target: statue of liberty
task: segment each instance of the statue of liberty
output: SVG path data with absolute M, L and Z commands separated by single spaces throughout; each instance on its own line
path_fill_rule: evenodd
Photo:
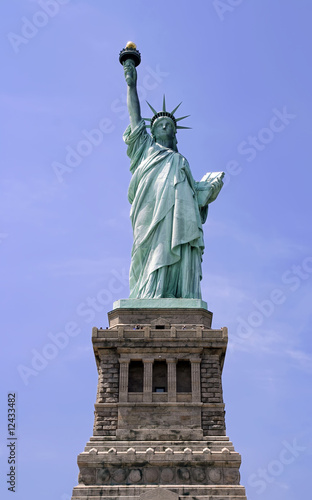
M 177 129 L 190 127 L 179 127 L 178 122 L 187 116 L 176 119 L 174 115 L 181 103 L 171 112 L 167 111 L 164 97 L 162 111 L 158 112 L 148 103 L 154 115 L 151 119 L 142 119 L 137 90 L 137 74 L 136 67 L 140 61 L 140 54 L 133 43 L 129 42 L 120 54 L 120 61 L 123 65 L 126 82 L 128 87 L 127 96 L 127 103 L 130 119 L 130 123 L 123 136 L 131 162 L 130 167 L 132 178 L 129 186 L 128 199 L 132 205 L 130 214 L 133 230 L 133 242 L 130 272 L 130 298 L 188 298 L 201 299 L 200 282 L 202 278 L 202 258 L 204 247 L 202 224 L 206 221 L 209 203 L 215 200 L 223 185 L 223 172 L 206 174 L 200 182 L 194 181 L 187 159 L 178 152 L 176 135 Z M 150 121 L 151 134 L 147 133 L 145 120 Z

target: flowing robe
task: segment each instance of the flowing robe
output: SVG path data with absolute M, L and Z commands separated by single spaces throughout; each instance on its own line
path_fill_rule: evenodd
M 130 272 L 130 298 L 161 298 L 165 297 L 188 298 L 201 298 L 200 281 L 202 277 L 201 263 L 204 246 L 202 224 L 207 216 L 207 206 L 217 195 L 211 183 L 195 182 L 192 176 L 188 162 L 180 153 L 160 145 L 147 133 L 144 120 L 141 120 L 133 131 L 129 125 L 124 134 L 124 141 L 128 146 L 127 153 L 131 160 L 130 169 L 132 176 L 128 192 L 128 199 L 132 205 L 130 214 L 133 230 L 133 242 Z M 204 195 L 205 201 L 200 208 L 198 194 Z

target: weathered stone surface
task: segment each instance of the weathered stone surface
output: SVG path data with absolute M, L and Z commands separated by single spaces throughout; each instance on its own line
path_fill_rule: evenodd
M 204 468 L 196 467 L 197 468 L 192 468 L 192 477 L 196 484 L 197 483 L 203 483 L 206 479 L 206 475 L 205 470 Z
M 214 468 L 210 468 L 208 471 L 208 478 L 212 484 L 220 484 L 222 479 L 222 470 L 220 469 Z
M 160 472 L 159 468 L 155 467 L 153 468 L 149 467 L 144 469 L 144 482 L 147 484 L 153 484 L 158 482 L 160 474 Z
M 111 474 L 109 469 L 108 468 L 105 468 L 101 469 L 97 469 L 96 474 L 96 484 L 106 484 L 110 481 L 111 477 Z
M 142 470 L 140 469 L 132 469 L 129 474 L 128 479 L 130 483 L 137 483 L 141 481 L 142 477 Z
M 227 328 L 216 330 L 210 328 L 212 315 L 206 309 L 188 309 L 152 309 L 120 309 L 109 312 L 110 328 L 105 330 L 94 328 L 92 338 L 99 376 L 93 434 L 84 451 L 78 456 L 79 476 L 79 485 L 74 488 L 73 500 L 127 500 L 186 499 L 194 496 L 200 500 L 246 500 L 245 491 L 239 484 L 239 470 L 241 458 L 225 434 L 225 416 L 221 377 L 227 342 Z
M 169 490 L 160 488 L 156 488 L 140 495 L 140 500 L 178 500 L 179 496 L 175 493 Z
M 165 468 L 160 471 L 160 480 L 162 483 L 169 484 L 174 484 L 176 476 L 176 470 L 172 468 Z
M 127 477 L 128 471 L 126 468 L 117 468 L 112 471 L 112 476 L 113 484 L 124 483 Z
M 115 327 L 122 324 L 139 325 L 143 324 L 145 325 L 152 324 L 152 322 L 160 317 L 170 324 L 184 325 L 184 324 L 204 326 L 211 329 L 212 313 L 198 303 L 197 308 L 192 308 L 182 307 L 178 309 L 173 307 L 159 308 L 145 308 L 143 309 L 114 307 L 113 311 L 108 313 L 110 327 Z
M 166 428 L 170 429 L 174 428 L 181 429 L 201 429 L 201 407 L 198 405 L 187 405 L 176 403 L 167 403 L 158 405 L 145 403 L 134 405 L 130 404 L 119 406 L 118 418 L 119 422 L 118 429 L 157 429 L 161 428 L 164 432 Z
M 150 487 L 143 485 L 123 485 L 105 487 L 101 486 L 87 486 L 81 485 L 74 488 L 73 495 L 73 500 L 116 500 L 119 498 L 130 500 L 138 500 L 141 494 L 160 489 L 168 490 L 176 494 L 180 500 L 185 500 L 196 497 L 199 500 L 246 500 L 245 488 L 241 486 L 229 485 L 201 485 L 191 486 L 177 485 L 173 486 L 161 485 L 154 485 Z
M 95 484 L 95 469 L 94 469 L 90 467 L 88 468 L 81 468 L 80 471 L 78 478 L 78 481 L 81 485 L 81 483 L 85 485 L 90 485 Z

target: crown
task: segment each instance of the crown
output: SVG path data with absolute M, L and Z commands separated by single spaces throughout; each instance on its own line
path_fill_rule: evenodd
M 158 118 L 165 117 L 170 118 L 174 124 L 175 128 L 178 129 L 189 129 L 192 127 L 188 127 L 178 126 L 177 123 L 181 120 L 186 118 L 191 115 L 188 115 L 178 118 L 175 117 L 174 114 L 182 103 L 182 101 L 172 112 L 168 112 L 166 109 L 165 94 L 163 97 L 163 110 L 158 112 L 146 101 L 148 105 L 154 114 L 154 115 L 151 119 L 149 118 L 145 118 L 143 119 L 151 122 L 146 126 L 149 127 L 152 129 L 153 125 Z

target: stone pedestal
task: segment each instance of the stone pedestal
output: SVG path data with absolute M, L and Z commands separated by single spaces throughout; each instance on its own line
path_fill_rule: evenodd
M 82 453 L 78 456 L 79 484 L 73 491 L 73 500 L 137 500 L 141 498 L 145 500 L 170 500 L 194 497 L 204 500 L 246 500 L 245 489 L 240 484 L 239 470 L 241 459 L 226 435 L 221 377 L 227 342 L 227 329 L 211 330 L 212 314 L 203 307 L 184 307 L 180 304 L 178 308 L 166 307 L 151 308 L 148 303 L 139 308 L 127 307 L 127 302 L 121 300 L 109 315 L 109 328 L 104 330 L 93 328 L 92 339 L 99 376 L 93 435 Z

